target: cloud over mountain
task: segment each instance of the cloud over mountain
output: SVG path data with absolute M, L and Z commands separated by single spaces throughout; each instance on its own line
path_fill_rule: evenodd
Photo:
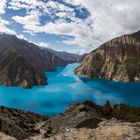
M 22 0 L 11 0 L 6 2 L 6 0 L 1 0 L 0 13 L 10 18 L 9 19 L 1 17 L 0 26 L 0 31 L 4 30 L 4 32 L 9 29 L 10 31 L 12 30 L 19 34 L 24 35 L 28 40 L 28 35 L 29 36 L 35 36 L 39 38 L 41 34 L 57 38 L 57 42 L 47 39 L 51 43 L 55 46 L 56 45 L 60 47 L 60 49 L 64 49 L 72 48 L 68 50 L 79 51 L 79 47 L 83 51 L 88 51 L 93 49 L 97 47 L 102 43 L 114 37 L 122 35 L 127 33 L 131 33 L 136 31 L 140 29 L 139 21 L 140 17 L 140 12 L 139 7 L 140 1 L 138 0 L 133 1 L 131 0 L 97 0 L 92 1 L 90 0 L 38 0 L 32 0 L 28 1 Z M 38 42 L 46 42 L 46 39 L 44 40 L 38 40 Z M 5 21 L 5 25 L 1 21 Z M 31 41 L 35 41 L 35 39 Z M 19 28 L 12 28 L 17 27 Z M 30 38 L 34 37 L 29 37 Z

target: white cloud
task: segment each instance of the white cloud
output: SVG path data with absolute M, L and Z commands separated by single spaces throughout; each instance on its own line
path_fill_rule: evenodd
M 98 44 L 100 44 L 108 40 L 117 36 L 124 35 L 122 34 L 132 33 L 138 30 L 140 30 L 140 23 L 139 25 L 140 19 L 140 7 L 139 9 L 140 1 L 138 0 L 133 1 L 131 0 L 103 0 L 105 1 L 99 0 L 75 0 L 66 0 L 64 1 L 75 5 L 80 5 L 87 8 L 89 11 L 91 15 L 90 18 L 93 23 L 92 25 L 93 27 L 93 34 L 92 36 L 94 41 L 101 42 Z
M 8 28 L 7 25 L 9 25 L 9 22 L 5 20 L 0 17 L 0 32 L 3 33 L 12 34 L 16 35 L 16 32 Z
M 140 2 L 139 0 L 135 0 L 135 2 L 131 0 L 93 0 L 63 0 L 67 3 L 77 6 L 85 7 L 89 11 L 90 15 L 87 19 L 80 19 L 76 17 L 74 9 L 58 2 L 50 1 L 46 3 L 42 1 L 34 0 L 27 1 L 23 0 L 12 0 L 11 4 L 9 8 L 16 9 L 16 10 L 25 8 L 28 14 L 24 17 L 20 16 L 14 16 L 13 19 L 19 24 L 23 25 L 24 31 L 31 34 L 41 33 L 45 33 L 59 35 L 63 35 L 72 36 L 72 39 L 62 41 L 67 45 L 76 45 L 77 49 L 81 48 L 88 48 L 92 47 L 93 49 L 97 47 L 101 44 L 110 39 L 127 33 L 131 33 L 136 31 L 140 29 L 140 7 L 139 9 Z M 40 21 L 41 15 L 47 15 L 45 14 L 51 15 L 52 20 L 53 20 L 54 16 L 58 16 L 59 18 L 57 20 L 53 21 L 49 21 L 42 25 Z M 70 18 L 71 22 L 67 22 L 66 18 Z
M 10 9 L 17 10 L 21 9 L 25 9 L 29 10 L 30 9 L 34 9 L 38 6 L 42 5 L 42 1 L 36 0 L 11 0 L 9 3 L 8 9 L 9 8 Z
M 43 11 L 47 10 L 49 11 L 48 7 L 50 7 L 57 10 L 56 14 L 54 11 L 55 16 L 57 16 L 60 18 L 56 21 L 54 22 L 50 21 L 45 24 L 46 25 L 41 25 L 40 21 L 39 21 L 41 14 L 43 14 L 44 13 L 39 14 L 40 12 L 40 10 L 30 10 L 34 12 L 28 12 L 26 16 L 23 17 L 19 16 L 14 16 L 12 19 L 16 21 L 18 23 L 22 24 L 24 29 L 24 32 L 32 34 L 41 33 L 45 33 L 59 35 L 64 35 L 71 36 L 75 39 L 67 41 L 65 41 L 61 42 L 69 45 L 78 45 L 84 47 L 88 46 L 92 47 L 93 46 L 91 42 L 88 41 L 93 39 L 91 38 L 92 37 L 88 35 L 92 35 L 92 31 L 90 27 L 88 26 L 89 22 L 88 20 L 84 20 L 77 18 L 76 18 L 75 14 L 74 9 L 62 4 L 55 2 L 49 1 L 46 6 L 46 9 Z M 71 23 L 67 22 L 66 18 L 68 18 L 72 21 L 70 22 Z M 36 5 L 35 2 L 34 5 Z M 42 7 L 41 4 L 40 7 Z M 44 3 L 43 6 L 45 5 Z M 21 8 L 23 7 L 22 5 Z M 24 6 L 25 8 L 25 5 Z
M 48 42 L 37 42 L 39 43 L 34 43 L 41 47 L 48 48 L 50 48 L 50 46 Z
M 0 0 L 0 14 L 4 14 L 5 13 L 5 9 L 7 0 Z
M 9 2 L 9 4 L 8 8 L 10 9 L 17 10 L 22 9 L 26 9 L 27 11 L 30 10 L 41 10 L 39 11 L 45 14 L 52 14 L 54 12 L 59 11 L 57 10 L 64 11 L 73 11 L 73 9 L 60 3 L 55 1 L 56 2 L 49 0 L 48 2 L 44 2 L 40 0 L 32 0 L 26 1 L 28 0 L 24 1 L 26 0 L 11 0 L 11 2 Z
M 15 34 L 17 33 L 6 26 L 10 25 L 9 21 L 6 20 L 1 17 L 1 14 L 2 16 L 5 12 L 6 8 L 7 4 L 6 6 L 7 0 L 0 0 L 0 33 L 4 33 L 17 35 Z
M 40 24 L 39 20 L 39 16 L 41 15 L 39 11 L 35 11 L 33 10 L 31 11 L 27 14 L 27 15 L 23 17 L 19 16 L 14 16 L 12 19 L 16 21 L 16 22 L 21 24 L 25 26 L 23 27 L 26 29 L 32 29 L 32 27 L 37 26 L 41 25 Z
M 20 39 L 22 39 L 27 41 L 27 38 L 22 34 L 18 34 L 20 35 L 14 34 Z

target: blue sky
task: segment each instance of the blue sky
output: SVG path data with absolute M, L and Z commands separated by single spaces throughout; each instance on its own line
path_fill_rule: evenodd
M 39 45 L 43 47 L 46 47 L 60 51 L 65 51 L 83 54 L 84 53 L 89 52 L 108 40 L 114 37 L 128 33 L 134 32 L 140 29 L 140 23 L 139 25 L 140 16 L 140 12 L 139 8 L 140 2 L 139 0 L 135 0 L 135 3 L 130 0 L 94 0 L 0 0 L 0 32 L 4 32 L 10 34 L 14 34 L 20 38 L 22 38 Z

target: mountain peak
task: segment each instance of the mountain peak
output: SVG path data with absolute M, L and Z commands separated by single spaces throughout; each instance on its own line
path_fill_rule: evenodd
M 136 32 L 136 33 L 128 35 L 125 35 L 111 40 L 105 43 L 91 53 L 87 55 L 81 65 L 75 71 L 76 74 L 82 76 L 92 78 L 99 78 L 117 81 L 129 82 L 133 82 L 140 81 L 140 55 L 140 32 Z
M 18 38 L 14 35 L 10 35 L 3 33 L 4 34 L 0 34 L 0 71 L 0 83 L 1 85 L 29 87 L 31 87 L 34 85 L 41 85 L 46 83 L 46 79 L 44 73 L 44 72 L 52 70 L 57 66 L 64 66 L 68 64 L 69 63 L 76 62 L 79 60 L 80 56 L 67 53 L 66 54 L 62 52 L 62 53 L 47 49 L 42 49 L 38 46 L 34 44 Z M 68 58 L 69 56 L 69 59 L 65 59 Z

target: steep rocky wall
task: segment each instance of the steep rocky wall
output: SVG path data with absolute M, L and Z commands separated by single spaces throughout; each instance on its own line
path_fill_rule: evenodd
M 100 47 L 89 54 L 87 55 L 81 64 L 75 71 L 76 74 L 80 76 L 91 78 L 99 78 L 117 81 L 130 82 L 135 82 L 140 81 L 140 41 L 138 37 L 139 37 L 140 32 L 136 32 L 134 37 L 133 33 L 132 35 L 127 35 L 120 37 L 114 39 L 100 46 Z

